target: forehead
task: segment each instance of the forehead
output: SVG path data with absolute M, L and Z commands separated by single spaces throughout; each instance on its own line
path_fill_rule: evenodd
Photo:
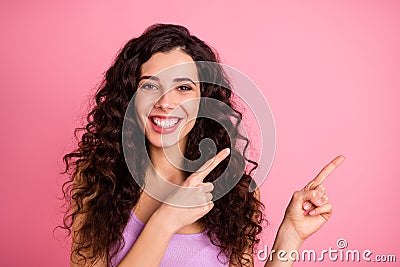
M 153 54 L 151 58 L 141 66 L 141 76 L 153 76 L 157 75 L 161 78 L 174 77 L 187 77 L 197 81 L 198 78 L 197 69 L 195 64 L 191 56 L 180 50 L 176 49 L 168 52 L 160 52 Z

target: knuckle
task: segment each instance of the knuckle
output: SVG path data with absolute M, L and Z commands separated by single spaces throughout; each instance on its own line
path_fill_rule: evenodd
M 201 208 L 201 212 L 202 214 L 206 214 L 210 211 L 213 206 L 213 205 L 212 201 L 211 203 L 209 203 L 205 205 L 204 204 Z
M 295 199 L 296 200 L 301 198 L 302 192 L 300 191 L 295 191 L 293 194 L 293 199 Z
M 324 186 L 322 185 L 319 186 L 319 191 L 321 192 L 325 192 L 326 190 Z
M 205 192 L 210 192 L 214 190 L 214 185 L 210 182 L 206 182 L 205 184 L 204 182 L 203 189 Z
M 203 213 L 207 213 L 209 209 L 209 206 L 207 205 L 203 205 L 202 207 L 202 211 Z
M 209 183 L 210 187 L 210 191 L 213 191 L 214 189 L 214 184 L 213 183 Z
M 317 192 L 316 191 L 312 191 L 311 196 L 314 200 L 317 196 Z

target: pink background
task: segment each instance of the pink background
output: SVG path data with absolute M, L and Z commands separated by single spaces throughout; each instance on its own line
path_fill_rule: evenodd
M 262 90 L 271 107 L 277 127 L 277 144 L 276 157 L 268 178 L 261 187 L 262 197 L 271 226 L 265 230 L 261 247 L 271 244 L 292 192 L 300 188 L 318 172 L 320 168 L 338 154 L 344 154 L 347 159 L 325 183 L 334 209 L 334 215 L 324 228 L 308 240 L 302 247 L 319 251 L 336 246 L 336 239 L 346 238 L 350 249 L 370 249 L 376 254 L 396 254 L 398 262 L 400 256 L 398 223 L 400 127 L 399 123 L 400 75 L 400 3 L 395 1 L 239 1 L 235 4 L 231 1 L 157 1 L 81 1 L 0 1 L 1 55 L 1 132 L 0 145 L 3 151 L 1 158 L 2 182 L 0 196 L 0 266 L 68 266 L 68 244 L 59 231 L 54 237 L 51 230 L 61 221 L 60 208 L 61 185 L 65 177 L 59 174 L 63 167 L 61 158 L 74 144 L 73 129 L 81 123 L 88 97 L 122 45 L 129 39 L 140 34 L 148 26 L 156 22 L 165 22 L 183 24 L 218 50 L 224 63 L 237 68 L 254 80 Z M 392 264 L 332 262 L 327 260 L 321 263 L 298 263 L 297 266 L 396 266 Z

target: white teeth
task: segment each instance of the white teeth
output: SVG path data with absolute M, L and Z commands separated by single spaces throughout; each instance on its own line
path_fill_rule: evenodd
M 155 124 L 160 127 L 165 128 L 169 128 L 175 125 L 179 120 L 177 118 L 171 119 L 162 119 L 155 117 L 152 118 L 152 119 Z

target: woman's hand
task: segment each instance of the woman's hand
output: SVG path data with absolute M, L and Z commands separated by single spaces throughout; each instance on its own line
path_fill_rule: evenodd
M 329 202 L 329 198 L 327 196 L 325 187 L 322 184 L 325 179 L 343 162 L 344 158 L 343 156 L 338 156 L 322 169 L 318 175 L 305 186 L 302 190 L 295 192 L 286 210 L 285 216 L 282 224 L 286 227 L 293 228 L 299 239 L 303 241 L 320 229 L 323 225 L 331 216 L 333 207 Z
M 295 192 L 286 210 L 284 219 L 279 229 L 272 249 L 265 267 L 288 267 L 293 265 L 293 260 L 287 255 L 291 251 L 298 251 L 304 240 L 321 228 L 326 221 L 330 218 L 333 209 L 326 194 L 326 190 L 321 183 L 343 162 L 344 156 L 338 156 L 321 170 L 322 171 L 301 190 Z M 287 260 L 280 260 L 277 256 L 272 254 L 272 250 L 276 252 L 283 250 L 286 254 L 282 257 Z
M 214 188 L 212 183 L 204 183 L 203 181 L 208 174 L 222 161 L 229 155 L 230 151 L 229 149 L 222 150 L 215 156 L 209 160 L 197 171 L 188 177 L 181 186 L 181 188 L 177 189 L 155 212 L 152 217 L 155 216 L 162 220 L 164 226 L 168 227 L 169 231 L 175 233 L 185 226 L 192 224 L 209 212 L 213 207 L 212 196 L 211 192 Z M 168 203 L 178 203 L 180 204 L 172 205 Z

